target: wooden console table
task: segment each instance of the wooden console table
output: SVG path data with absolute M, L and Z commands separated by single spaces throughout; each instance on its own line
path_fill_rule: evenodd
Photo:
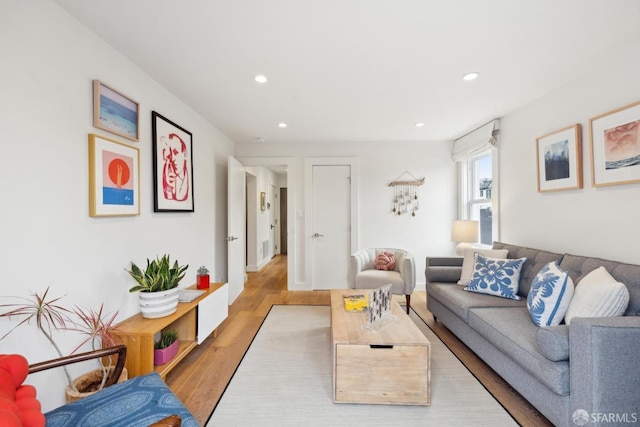
M 117 325 L 118 331 L 114 333 L 116 341 L 120 341 L 127 346 L 127 354 L 125 366 L 130 377 L 142 375 L 155 371 L 164 379 L 169 372 L 194 348 L 211 334 L 228 315 L 228 284 L 212 283 L 205 293 L 191 302 L 179 302 L 176 312 L 168 316 L 155 319 L 146 319 L 139 313 L 123 321 Z M 159 333 L 166 329 L 174 329 L 178 330 L 179 350 L 175 357 L 165 364 L 154 366 L 154 343 L 159 337 Z M 187 289 L 197 289 L 195 284 Z

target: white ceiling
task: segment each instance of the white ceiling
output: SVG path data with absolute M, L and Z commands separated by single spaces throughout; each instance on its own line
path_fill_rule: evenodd
M 287 142 L 305 143 L 386 141 L 390 142 L 451 140 L 494 118 L 503 116 L 568 82 L 604 56 L 606 50 L 640 38 L 640 0 L 106 0 L 55 0 L 60 5 L 237 143 L 257 144 L 257 138 L 265 138 L 266 143 Z M 481 73 L 475 82 L 463 82 L 460 77 L 471 70 Z M 261 86 L 252 79 L 257 74 L 265 74 L 270 81 Z M 280 120 L 289 124 L 285 130 L 277 127 Z M 424 127 L 414 127 L 416 122 L 425 122 Z

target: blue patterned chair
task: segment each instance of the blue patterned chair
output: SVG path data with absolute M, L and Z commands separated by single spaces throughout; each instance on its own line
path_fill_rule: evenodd
M 114 384 L 121 373 L 126 355 L 126 346 L 118 346 L 105 349 L 76 355 L 31 365 L 29 374 L 68 364 L 106 356 L 110 354 L 119 353 L 118 362 L 107 383 L 111 384 L 96 393 L 77 401 L 59 407 L 45 414 L 47 427 L 75 427 L 104 426 L 117 427 L 148 426 L 152 425 L 165 426 L 199 427 L 200 425 L 156 372 L 130 379 L 121 383 Z

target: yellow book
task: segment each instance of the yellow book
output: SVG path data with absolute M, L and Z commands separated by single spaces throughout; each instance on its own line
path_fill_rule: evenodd
M 359 312 L 366 311 L 368 304 L 367 295 L 363 294 L 346 294 L 342 297 L 344 298 L 345 310 L 353 312 Z

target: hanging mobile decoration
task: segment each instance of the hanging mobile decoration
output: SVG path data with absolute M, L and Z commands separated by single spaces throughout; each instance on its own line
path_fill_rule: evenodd
M 425 178 L 416 178 L 408 172 L 404 172 L 400 177 L 388 184 L 388 186 L 394 187 L 393 206 L 392 212 L 400 216 L 404 213 L 408 214 L 410 212 L 412 217 L 415 217 L 419 207 L 419 187 L 424 184 Z
M 395 213 L 397 210 L 398 197 L 397 193 L 397 189 L 398 188 L 394 187 L 394 193 L 393 206 L 393 210 L 391 210 Z

